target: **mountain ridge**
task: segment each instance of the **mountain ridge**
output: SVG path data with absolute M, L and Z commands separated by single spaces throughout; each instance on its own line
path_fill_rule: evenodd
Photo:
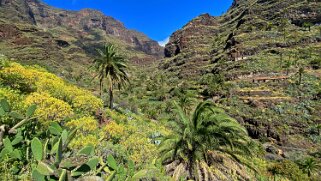
M 96 49 L 100 49 L 107 43 L 111 43 L 120 49 L 120 52 L 126 56 L 132 63 L 145 64 L 149 64 L 163 56 L 163 48 L 156 41 L 152 40 L 142 33 L 135 30 L 129 30 L 119 21 L 109 16 L 105 16 L 102 12 L 91 9 L 85 9 L 77 11 L 64 10 L 52 7 L 38 0 L 0 0 L 0 53 L 12 58 L 16 59 L 23 63 L 30 64 L 39 64 L 45 67 L 51 71 L 77 83 L 77 80 L 90 77 L 86 70 L 92 60 L 97 54 Z
M 235 35 L 244 33 L 251 30 L 240 30 L 244 27 L 248 27 L 249 25 L 262 30 L 270 23 L 275 27 L 279 24 L 282 18 L 288 19 L 294 26 L 302 27 L 305 22 L 316 24 L 321 23 L 321 1 L 302 2 L 297 0 L 283 1 L 274 0 L 270 1 L 262 0 L 251 0 L 247 1 L 243 0 L 234 0 L 228 11 L 224 14 L 220 16 L 213 16 L 207 15 L 208 20 L 211 19 L 216 19 L 215 27 L 218 31 L 210 32 L 206 32 L 212 29 L 214 24 L 203 24 L 201 29 L 197 30 L 192 26 L 193 22 L 194 22 L 205 17 L 201 15 L 195 18 L 178 30 L 172 34 L 168 44 L 165 47 L 165 56 L 170 59 L 166 59 L 160 67 L 166 68 L 171 67 L 170 70 L 174 69 L 182 72 L 182 76 L 190 74 L 185 67 L 194 66 L 195 62 L 207 66 L 224 59 L 231 60 L 235 58 L 235 53 L 232 47 L 235 47 L 235 43 L 242 44 L 235 42 Z M 200 54 L 204 55 L 206 59 L 201 59 L 197 56 Z M 213 43 L 218 42 L 225 47 L 220 47 L 220 45 L 213 45 Z M 181 51 L 180 47 L 184 47 L 185 51 Z M 201 47 L 193 47 L 193 44 L 199 46 Z M 227 51 L 227 47 L 232 50 Z M 202 40 L 206 38 L 206 42 Z M 195 71 L 200 73 L 200 70 Z M 188 37 L 195 37 L 191 39 Z M 190 46 L 190 48 L 185 47 Z

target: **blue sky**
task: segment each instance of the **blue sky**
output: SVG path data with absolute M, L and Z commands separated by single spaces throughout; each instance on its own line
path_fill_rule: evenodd
M 144 33 L 151 38 L 159 42 L 165 40 L 175 31 L 179 29 L 192 19 L 197 16 L 204 13 L 209 13 L 216 16 L 221 14 L 227 10 L 232 3 L 232 0 L 43 0 L 48 4 L 60 8 L 71 10 L 79 10 L 85 8 L 90 8 L 102 11 L 105 14 L 119 20 L 124 23 L 127 28 L 136 30 Z

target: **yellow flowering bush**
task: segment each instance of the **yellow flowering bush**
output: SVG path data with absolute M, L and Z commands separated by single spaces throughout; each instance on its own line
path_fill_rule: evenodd
M 115 111 L 108 109 L 106 111 L 107 116 L 108 116 L 113 120 L 119 123 L 120 122 L 127 122 L 127 116 L 119 113 Z
M 43 69 L 35 66 L 33 67 L 25 67 L 17 63 L 11 63 L 10 66 L 3 68 L 0 72 L 0 81 L 5 85 L 7 85 L 14 89 L 16 89 L 29 93 L 33 92 L 46 93 L 53 97 L 64 101 L 68 103 L 73 107 L 75 112 L 85 115 L 93 115 L 98 109 L 103 107 L 103 103 L 102 100 L 92 95 L 92 93 L 88 91 L 80 89 L 78 87 L 71 85 L 67 83 L 62 79 L 51 73 L 50 73 Z
M 65 83 L 61 80 L 55 79 L 49 79 L 46 77 L 41 77 L 36 83 L 37 91 L 40 92 L 45 92 L 58 99 L 61 99 L 66 101 L 66 96 L 64 92 Z
M 119 143 L 124 146 L 127 150 L 129 153 L 131 161 L 132 159 L 135 163 L 144 164 L 142 163 L 147 163 L 155 157 L 156 157 L 157 150 L 157 146 L 151 143 L 149 139 L 149 138 L 139 134 L 133 134 L 128 137 L 128 138 Z
M 98 137 L 96 135 L 92 134 L 87 135 L 82 133 L 79 133 L 72 141 L 70 144 L 70 147 L 75 149 L 79 149 L 83 148 L 83 147 L 88 145 L 92 145 L 96 147 L 99 143 L 100 142 Z
M 67 103 L 61 100 L 51 97 L 49 94 L 45 93 L 39 93 L 35 92 L 27 96 L 25 100 L 25 104 L 28 106 L 33 104 L 37 104 L 39 106 L 38 107 L 35 113 L 36 116 L 39 116 L 39 120 L 43 122 L 55 120 L 56 121 L 60 121 L 73 115 L 73 111 L 70 105 Z
M 66 123 L 66 126 L 71 128 L 78 127 L 79 127 L 79 129 L 76 135 L 76 136 L 71 143 L 71 147 L 73 148 L 77 148 L 78 149 L 88 145 L 91 145 L 96 146 L 99 142 L 99 134 L 95 134 L 98 132 L 99 132 L 98 128 L 98 122 L 92 117 L 83 117 L 78 119 L 69 121 L 70 122 Z
M 125 137 L 125 127 L 122 125 L 120 125 L 113 121 L 107 124 L 107 125 L 103 127 L 103 131 L 101 136 L 107 137 L 107 139 L 110 139 L 114 142 L 112 143 L 117 143 L 121 140 L 120 139 Z
M 41 76 L 41 77 L 37 83 L 37 91 L 40 92 L 46 92 L 56 98 L 61 99 L 69 103 L 74 109 L 77 113 L 80 113 L 84 115 L 91 115 L 95 113 L 98 109 L 103 107 L 103 103 L 102 100 L 94 96 L 93 96 L 91 92 L 80 89 L 75 86 L 67 84 L 60 78 L 54 76 L 54 77 L 49 73 L 42 73 L 46 75 L 47 76 Z
M 88 94 L 86 95 L 78 96 L 73 99 L 72 104 L 72 105 L 76 112 L 82 114 L 86 115 L 90 115 L 94 114 L 97 110 L 103 107 L 103 103 L 102 100 L 99 99 L 92 95 L 88 92 Z
M 24 92 L 31 92 L 35 90 L 35 84 L 36 78 L 33 71 L 30 71 L 21 65 L 17 63 L 11 63 L 10 66 L 1 69 L 0 74 L 1 82 L 5 85 L 7 85 L 14 89 L 16 89 L 20 90 Z
M 6 99 L 15 111 L 16 110 L 23 110 L 24 107 L 22 99 L 22 95 L 21 97 L 18 91 L 7 88 L 0 88 L 0 100 L 2 99 Z
M 98 129 L 98 124 L 97 120 L 96 120 L 92 117 L 82 117 L 82 118 L 74 120 L 72 120 L 67 123 L 66 122 L 66 126 L 71 128 L 75 127 L 79 127 L 80 130 L 84 132 L 96 132 L 94 131 Z

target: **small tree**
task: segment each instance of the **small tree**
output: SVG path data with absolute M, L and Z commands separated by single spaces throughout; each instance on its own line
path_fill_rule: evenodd
M 315 124 L 315 127 L 317 131 L 319 136 L 321 136 L 321 124 L 317 124 L 316 126 Z
M 300 164 L 300 168 L 307 174 L 308 174 L 309 177 L 311 177 L 312 173 L 319 170 L 320 168 L 320 164 L 318 163 L 317 162 L 314 158 L 308 158 L 306 159 L 302 162 L 298 164 Z
M 288 23 L 288 20 L 286 18 L 282 18 L 279 23 L 280 32 L 281 30 L 283 34 L 283 36 L 284 42 L 286 39 L 286 34 L 287 36 L 286 27 Z
M 298 85 L 301 85 L 302 81 L 303 74 L 305 73 L 305 70 L 303 66 L 301 66 L 298 71 L 299 78 L 298 83 Z
M 312 26 L 314 25 L 310 22 L 304 22 L 303 25 L 304 28 L 309 30 L 310 33 L 311 30 L 311 26 Z
M 289 71 L 292 65 L 292 62 L 289 60 L 287 60 L 287 62 L 286 60 L 283 66 L 283 67 L 286 71 L 286 75 L 289 75 Z
M 190 93 L 184 91 L 179 97 L 179 102 L 178 102 L 180 106 L 186 115 L 190 111 L 192 111 L 192 107 L 197 101 L 194 95 Z
M 266 26 L 265 27 L 266 32 L 267 31 L 271 31 L 272 30 L 274 25 L 273 24 L 272 22 L 267 22 Z

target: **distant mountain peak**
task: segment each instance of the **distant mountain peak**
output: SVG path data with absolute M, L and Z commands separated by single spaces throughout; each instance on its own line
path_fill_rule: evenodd
M 140 64 L 149 63 L 163 57 L 164 48 L 159 45 L 156 41 L 152 40 L 142 33 L 134 30 L 130 30 L 125 27 L 123 23 L 109 16 L 104 15 L 102 12 L 91 9 L 83 9 L 79 11 L 71 11 L 52 7 L 38 0 L 0 0 L 0 46 L 5 48 L 0 49 L 0 54 L 4 54 L 11 58 L 16 58 L 23 62 L 39 64 L 46 67 L 56 73 L 65 72 L 69 72 L 69 77 L 74 77 L 75 72 L 86 72 L 88 65 L 97 54 L 97 49 L 101 49 L 106 43 L 111 43 L 118 47 L 120 53 L 125 55 L 131 62 Z
M 63 27 L 77 31 L 82 31 L 86 32 L 93 31 L 96 29 L 104 31 L 108 35 L 116 37 L 130 44 L 135 45 L 137 50 L 141 50 L 147 54 L 159 56 L 163 54 L 163 51 L 156 41 L 153 41 L 143 34 L 136 31 L 127 30 L 123 24 L 123 23 L 109 16 L 105 16 L 102 12 L 92 9 L 83 9 L 79 11 L 71 11 L 53 8 L 37 0 L 1 0 L 0 19 L 4 19 L 26 23 L 31 23 L 43 28 L 52 28 Z

